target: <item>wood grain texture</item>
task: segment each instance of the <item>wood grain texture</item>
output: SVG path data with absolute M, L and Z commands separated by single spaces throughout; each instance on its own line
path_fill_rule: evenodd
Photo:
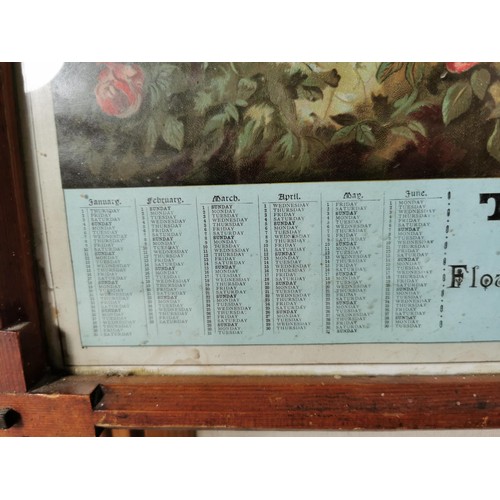
M 18 331 L 0 331 L 0 392 L 12 391 L 17 392 L 23 392 L 27 390 L 27 386 L 24 374 L 24 369 L 21 351 L 21 333 Z
M 96 436 L 96 430 L 94 425 L 93 408 L 99 401 L 102 394 L 98 380 L 78 377 L 71 377 L 67 379 L 63 377 L 49 380 L 28 392 L 22 393 L 0 392 L 0 408 L 11 408 L 20 415 L 20 422 L 6 430 L 0 430 L 0 437 L 35 436 L 73 437 L 88 436 L 92 437 Z
M 92 410 L 89 398 L 79 395 L 35 395 L 27 393 L 21 394 L 0 394 L 0 407 L 8 407 L 13 409 L 21 415 L 20 422 L 9 429 L 0 431 L 0 437 L 40 436 L 67 437 L 96 436 L 92 415 Z
M 197 376 L 65 377 L 25 394 L 0 394 L 0 407 L 9 407 L 21 414 L 22 422 L 0 435 L 59 435 L 70 436 L 93 435 L 94 428 L 134 430 L 126 435 L 158 435 L 147 429 L 167 429 L 171 431 L 185 431 L 190 436 L 195 429 L 327 430 L 454 429 L 500 428 L 500 375 L 469 376 L 349 377 L 341 378 L 318 376 Z M 98 387 L 102 392 L 102 398 L 96 397 Z
M 0 437 L 33 436 L 76 437 L 87 436 L 96 437 L 96 431 L 93 421 L 93 396 L 96 389 L 95 384 L 83 382 L 78 384 L 69 385 L 60 391 L 57 384 L 48 384 L 39 388 L 35 391 L 26 393 L 0 393 L 0 407 L 7 407 L 16 411 L 20 416 L 20 422 L 9 429 L 0 431 Z
M 343 430 L 496 428 L 500 427 L 500 375 L 487 376 L 393 377 L 278 377 L 274 376 L 246 377 L 214 376 L 188 377 L 150 377 L 110 378 L 101 383 L 104 395 L 94 412 L 95 426 L 121 428 L 222 429 L 280 429 Z
M 28 210 L 22 153 L 18 130 L 18 110 L 16 104 L 16 91 L 13 73 L 13 65 L 9 63 L 0 63 L 0 169 L 2 182 L 0 184 L 0 329 L 22 322 L 31 322 L 32 328 L 30 335 L 23 335 L 20 339 L 23 355 L 24 373 L 29 385 L 33 384 L 45 373 L 46 365 L 44 343 L 40 330 L 39 308 Z

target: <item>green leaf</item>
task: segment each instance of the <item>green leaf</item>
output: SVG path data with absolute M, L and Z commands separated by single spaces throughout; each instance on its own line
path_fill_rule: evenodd
M 235 105 L 234 105 L 230 103 L 225 106 L 225 112 L 228 117 L 228 120 L 232 118 L 235 122 L 239 122 L 239 114 L 238 110 Z
M 254 135 L 254 131 L 257 127 L 257 122 L 254 120 L 248 120 L 238 137 L 237 144 L 237 149 L 241 149 L 245 148 L 248 143 L 251 142 L 251 139 Z
M 377 83 L 383 83 L 385 80 L 398 71 L 403 67 L 403 63 L 399 62 L 400 63 L 388 62 L 384 62 L 379 65 L 376 75 Z
M 290 63 L 288 68 L 285 69 L 285 71 L 288 75 L 293 76 L 293 75 L 310 73 L 312 71 L 320 71 L 319 67 L 315 63 L 294 62 Z
M 471 77 L 471 86 L 474 93 L 479 99 L 483 100 L 486 95 L 487 90 L 489 85 L 491 81 L 491 76 L 488 70 L 484 68 L 476 70 Z
M 329 86 L 333 88 L 337 88 L 339 84 L 341 77 L 336 69 L 332 69 L 331 71 L 325 72 L 324 72 L 319 75 L 324 82 Z
M 213 131 L 219 129 L 223 129 L 225 124 L 228 119 L 228 115 L 224 112 L 225 113 L 220 113 L 213 116 L 208 120 L 204 128 L 203 133 L 204 135 L 208 135 Z
M 427 132 L 425 128 L 421 122 L 416 121 L 412 121 L 408 123 L 408 128 L 413 131 L 416 132 L 425 137 L 427 137 Z
M 195 95 L 194 100 L 194 109 L 196 113 L 204 114 L 210 107 L 213 104 L 212 95 L 205 91 L 200 91 Z
M 226 93 L 228 93 L 228 89 L 230 81 L 231 80 L 230 75 L 227 71 L 223 70 L 224 72 L 223 76 L 216 77 L 211 80 L 210 89 L 212 90 L 212 94 L 214 98 L 217 102 L 224 102 L 227 98 Z
M 322 90 L 318 87 L 314 86 L 299 86 L 297 89 L 298 93 L 298 97 L 306 99 L 312 102 L 323 99 L 323 94 Z
M 403 114 L 406 114 L 411 109 L 415 102 L 418 96 L 418 90 L 414 89 L 410 94 L 407 94 L 402 97 L 394 102 L 394 106 L 397 110 L 390 116 L 393 117 Z
M 343 127 L 337 131 L 336 132 L 333 137 L 332 142 L 334 144 L 339 143 L 345 141 L 353 140 L 355 136 L 354 137 L 354 132 L 356 129 L 356 125 L 349 125 L 351 126 L 347 126 Z
M 247 156 L 252 150 L 256 142 L 258 136 L 262 137 L 262 126 L 258 124 L 255 120 L 249 120 L 245 125 L 239 134 L 237 140 L 237 145 L 235 153 L 235 160 L 237 161 Z
M 186 76 L 178 66 L 166 63 L 158 66 L 158 72 L 155 81 L 162 92 L 167 96 L 183 92 L 189 88 L 188 81 Z
M 309 146 L 306 138 L 301 137 L 299 140 L 299 150 L 298 163 L 298 167 L 301 172 L 305 171 L 310 165 L 311 161 L 311 156 L 309 152 Z
M 280 139 L 277 143 L 276 147 L 276 151 L 280 157 L 285 158 L 292 158 L 296 153 L 297 146 L 298 146 L 296 138 L 292 132 L 286 132 Z
M 235 102 L 235 105 L 239 107 L 246 107 L 248 106 L 248 102 L 245 100 L 241 99 L 237 99 Z
M 159 89 L 157 85 L 154 82 L 150 84 L 150 88 L 151 102 L 152 107 L 156 107 L 160 100 L 160 96 L 161 94 Z
M 416 87 L 423 77 L 424 73 L 424 64 L 416 62 L 411 62 L 406 64 L 405 77 L 408 82 L 412 87 Z
M 245 117 L 254 120 L 260 124 L 269 124 L 273 119 L 275 112 L 274 108 L 264 103 L 253 105 L 247 109 L 245 113 Z
M 288 83 L 288 85 L 292 87 L 296 87 L 305 81 L 308 77 L 308 75 L 300 68 L 296 68 L 296 70 L 290 73 L 290 77 Z
M 238 128 L 239 131 L 236 143 L 236 148 L 234 158 L 236 162 L 245 161 L 250 161 L 271 151 L 276 152 L 276 145 L 279 137 L 283 135 L 283 130 L 281 125 L 276 123 L 273 119 L 274 109 L 265 104 L 251 106 L 246 112 L 244 120 L 244 126 Z
M 274 173 L 282 172 L 299 174 L 309 167 L 312 159 L 308 138 L 304 137 L 298 137 L 288 129 L 281 137 L 267 158 L 268 164 Z
M 421 108 L 421 107 L 428 106 L 431 104 L 430 102 L 426 101 L 418 101 L 416 102 L 405 110 L 405 115 L 408 115 Z
M 490 113 L 486 119 L 488 120 L 500 118 L 500 105 L 497 105 L 496 107 L 492 109 Z
M 325 83 L 322 79 L 319 74 L 311 73 L 309 73 L 302 81 L 301 79 L 300 85 L 304 86 L 305 87 L 320 87 Z
M 493 132 L 489 138 L 487 144 L 487 150 L 489 154 L 499 162 L 500 162 L 500 119 L 497 119 L 495 125 Z
M 469 82 L 459 81 L 449 88 L 444 98 L 442 108 L 443 122 L 447 125 L 454 120 L 466 112 L 470 108 L 472 101 L 472 88 Z
M 145 156 L 150 157 L 156 147 L 159 135 L 156 126 L 154 119 L 150 119 L 148 123 L 146 131 L 145 146 Z
M 237 95 L 238 99 L 248 100 L 255 92 L 257 88 L 257 83 L 253 80 L 247 78 L 239 79 L 238 86 Z
M 175 117 L 171 116 L 167 116 L 164 125 L 162 132 L 162 137 L 166 143 L 170 146 L 174 148 L 178 151 L 182 150 L 184 143 L 184 124 L 180 120 Z
M 356 141 L 361 144 L 368 146 L 374 146 L 376 142 L 376 139 L 370 127 L 366 124 L 362 124 L 357 126 L 356 133 Z
M 342 126 L 346 126 L 354 124 L 357 122 L 357 118 L 355 115 L 347 113 L 341 113 L 339 114 L 330 116 L 330 119 Z
M 203 166 L 221 147 L 224 141 L 225 136 L 223 128 L 216 128 L 206 135 L 201 137 L 193 150 L 192 157 L 193 164 L 195 168 Z
M 418 144 L 417 136 L 416 135 L 409 127 L 405 126 L 399 126 L 390 129 L 391 133 L 395 135 L 401 136 L 412 142 L 416 144 Z

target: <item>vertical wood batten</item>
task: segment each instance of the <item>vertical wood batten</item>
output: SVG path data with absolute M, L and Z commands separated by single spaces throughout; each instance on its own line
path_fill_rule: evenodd
M 1 62 L 0 67 L 0 170 L 1 174 L 0 191 L 0 330 L 11 330 L 13 326 L 26 322 L 30 322 L 30 327 L 24 329 L 17 338 L 18 348 L 22 354 L 23 374 L 27 387 L 36 383 L 46 371 L 46 361 L 44 343 L 40 329 L 41 325 L 31 238 L 23 163 L 18 126 L 19 124 L 13 63 Z M 9 383 L 13 381 L 2 376 L 1 390 L 20 390 L 19 381 L 8 387 Z M 4 338 L 1 345 L 3 359 L 10 355 L 9 346 L 12 347 L 12 339 L 8 341 Z
M 17 392 L 23 392 L 27 390 L 26 382 L 24 376 L 23 362 L 21 352 L 20 331 L 0 331 L 0 392 L 12 391 Z

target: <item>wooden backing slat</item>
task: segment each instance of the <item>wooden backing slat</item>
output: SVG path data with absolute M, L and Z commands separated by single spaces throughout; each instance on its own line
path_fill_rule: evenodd
M 149 435 L 152 429 L 164 429 L 170 432 L 209 429 L 343 430 L 434 429 L 488 429 L 500 427 L 500 375 L 478 375 L 474 376 L 347 377 L 343 378 L 319 376 L 176 376 L 89 377 L 73 376 L 63 378 L 25 394 L 0 394 L 0 407 L 10 407 L 21 414 L 24 427 L 15 426 L 1 435 L 89 435 L 91 428 L 132 429 L 132 435 Z
M 500 428 L 500 376 L 481 376 L 399 377 L 245 377 L 152 377 L 110 378 L 102 384 L 104 396 L 94 410 L 94 421 L 97 426 L 130 428 L 215 429 L 368 429 L 431 429 Z
M 30 386 L 41 378 L 46 368 L 45 350 L 40 328 L 39 308 L 35 275 L 31 236 L 21 148 L 18 130 L 18 112 L 16 104 L 16 90 L 13 73 L 13 65 L 9 63 L 0 63 L 0 170 L 1 174 L 0 193 L 0 330 L 22 322 L 30 322 L 31 328 L 29 335 L 23 335 L 20 340 L 23 353 L 24 376 Z M 17 386 L 13 386 L 11 390 L 17 390 Z

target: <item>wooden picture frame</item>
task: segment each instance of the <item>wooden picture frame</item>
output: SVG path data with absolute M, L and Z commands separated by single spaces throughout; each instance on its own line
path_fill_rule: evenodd
M 97 436 L 104 429 L 189 429 L 304 430 L 477 429 L 500 427 L 500 375 L 428 376 L 263 376 L 175 376 L 78 376 L 56 370 L 48 357 L 43 329 L 26 189 L 14 66 L 10 63 L 0 63 L 0 166 L 2 173 L 0 188 L 0 320 L 0 436 Z

